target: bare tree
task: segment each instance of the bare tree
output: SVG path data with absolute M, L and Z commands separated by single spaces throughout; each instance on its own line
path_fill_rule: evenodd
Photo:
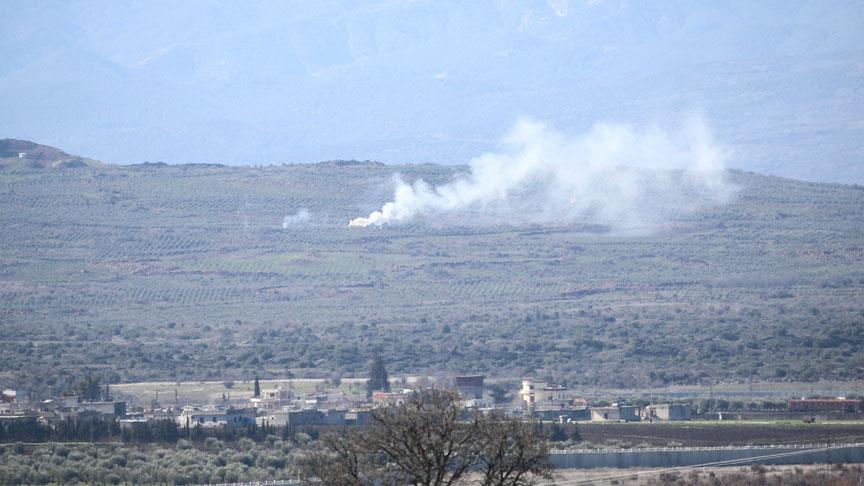
M 478 426 L 476 419 L 465 421 L 459 420 L 463 410 L 459 405 L 460 398 L 450 391 L 429 390 L 420 393 L 402 406 L 374 410 L 372 424 L 361 445 L 368 450 L 382 452 L 390 463 L 403 473 L 410 484 L 444 486 L 455 484 L 472 465 L 474 457 L 473 442 L 477 436 Z
M 531 424 L 492 416 L 485 419 L 481 427 L 477 461 L 483 476 L 479 484 L 483 486 L 527 486 L 533 484 L 536 478 L 551 479 L 551 465 L 548 458 L 549 450 L 546 438 Z
M 369 454 L 359 447 L 359 434 L 353 431 L 346 434 L 328 433 L 322 438 L 319 449 L 313 451 L 301 461 L 307 469 L 319 479 L 324 485 L 341 486 L 370 486 L 374 484 L 378 474 L 375 474 L 381 465 L 370 461 Z
M 430 486 L 448 486 L 475 483 L 485 486 L 523 486 L 531 484 L 532 478 L 549 477 L 548 448 L 546 440 L 529 425 L 505 419 L 499 416 L 485 417 L 462 409 L 458 394 L 440 390 L 429 390 L 417 394 L 403 405 L 373 410 L 371 425 L 366 430 L 324 436 L 319 450 L 311 454 L 307 463 L 309 471 L 325 485 L 344 486 L 407 484 Z

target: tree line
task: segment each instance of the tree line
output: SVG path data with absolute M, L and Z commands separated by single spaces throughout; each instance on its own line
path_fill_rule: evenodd
M 133 443 L 175 443 L 179 438 L 201 443 L 210 437 L 230 442 L 245 438 L 260 441 L 271 435 L 285 440 L 290 439 L 296 433 L 303 432 L 314 438 L 318 437 L 319 431 L 312 427 L 280 426 L 251 424 L 241 427 L 203 427 L 198 424 L 193 426 L 179 425 L 174 419 L 161 419 L 136 423 L 124 428 L 116 418 L 78 418 L 68 417 L 54 424 L 47 424 L 33 417 L 26 420 L 0 421 L 0 443 L 19 442 L 95 442 L 118 441 Z

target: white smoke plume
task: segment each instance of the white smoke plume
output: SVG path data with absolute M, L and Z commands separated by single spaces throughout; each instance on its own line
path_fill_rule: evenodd
M 282 227 L 285 229 L 289 228 L 290 226 L 300 224 L 308 221 L 311 217 L 311 213 L 305 208 L 300 208 L 295 214 L 291 215 L 287 215 L 283 218 Z
M 470 161 L 468 172 L 443 185 L 433 187 L 421 180 L 408 184 L 398 176 L 394 178 L 396 186 L 393 200 L 368 216 L 350 220 L 349 225 L 358 227 L 403 222 L 422 216 L 439 221 L 456 220 L 461 215 L 470 215 L 470 221 L 484 220 L 501 223 L 576 222 L 597 223 L 623 227 L 659 223 L 673 214 L 725 201 L 735 189 L 724 181 L 724 171 L 728 150 L 717 144 L 706 122 L 700 116 L 690 116 L 672 130 L 653 125 L 637 127 L 625 124 L 599 123 L 581 135 L 570 137 L 534 120 L 527 119 L 517 122 L 502 141 L 502 151 L 483 155 Z

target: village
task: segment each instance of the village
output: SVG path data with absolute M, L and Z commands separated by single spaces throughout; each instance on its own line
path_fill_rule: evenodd
M 122 429 L 133 430 L 151 425 L 157 421 L 172 421 L 180 428 L 219 429 L 297 427 L 361 426 L 369 422 L 373 409 L 403 404 L 416 392 L 433 386 L 427 377 L 412 377 L 387 383 L 378 390 L 369 388 L 366 393 L 348 393 L 337 387 L 300 390 L 281 384 L 272 388 L 262 387 L 256 377 L 251 392 L 224 393 L 216 403 L 189 403 L 177 394 L 142 405 L 134 396 L 128 399 L 116 398 L 107 384 L 98 395 L 84 398 L 74 394 L 54 397 L 43 400 L 32 400 L 27 393 L 10 389 L 3 390 L 0 402 L 0 426 L 35 424 L 50 428 L 69 421 L 113 421 Z M 495 413 L 527 421 L 562 423 L 595 422 L 666 422 L 696 420 L 798 420 L 806 422 L 829 420 L 862 420 L 862 399 L 839 397 L 800 398 L 779 402 L 743 403 L 719 399 L 685 400 L 673 403 L 648 403 L 642 399 L 625 403 L 610 403 L 600 400 L 590 402 L 567 387 L 532 378 L 524 378 L 519 389 L 513 393 L 497 384 L 488 384 L 484 375 L 452 375 L 434 384 L 458 393 L 466 412 Z

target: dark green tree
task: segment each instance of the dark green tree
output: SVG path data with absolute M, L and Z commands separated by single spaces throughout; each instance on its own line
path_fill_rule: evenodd
M 554 424 L 550 427 L 549 436 L 549 440 L 553 442 L 563 442 L 569 439 L 569 437 L 563 427 L 558 424 Z
M 373 361 L 371 367 L 369 378 L 367 382 L 367 397 L 371 397 L 374 391 L 381 391 L 390 392 L 390 385 L 385 365 L 383 360 L 380 356 L 376 356 Z
M 89 401 L 97 401 L 100 399 L 102 390 L 101 387 L 101 379 L 91 373 L 89 373 L 80 379 L 72 385 L 70 392 L 78 396 L 80 400 Z
M 503 386 L 499 384 L 494 384 L 490 386 L 490 393 L 491 397 L 495 404 L 502 404 L 510 402 L 513 398 L 511 396 Z

